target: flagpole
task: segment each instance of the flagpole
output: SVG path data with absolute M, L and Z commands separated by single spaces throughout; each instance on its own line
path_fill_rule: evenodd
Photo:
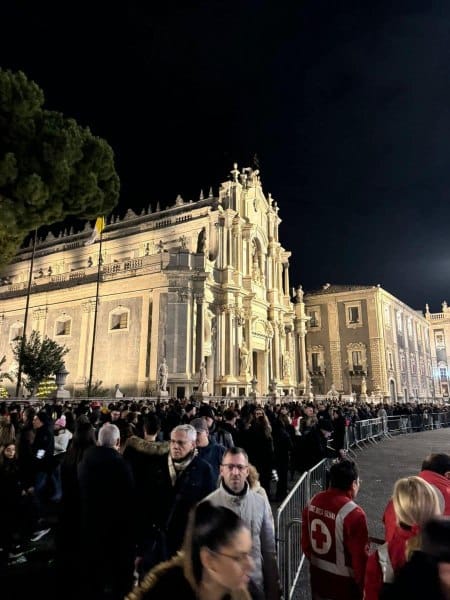
M 16 392 L 15 394 L 18 399 L 19 397 L 20 390 L 23 365 L 23 361 L 22 359 L 25 346 L 26 338 L 26 333 L 29 309 L 30 298 L 32 282 L 34 261 L 37 238 L 37 228 L 34 231 L 32 251 L 29 274 L 27 291 L 26 300 L 24 321 L 19 358 L 18 372 L 17 379 Z
M 88 385 L 87 396 L 90 397 L 92 388 L 92 381 L 93 371 L 94 355 L 96 336 L 97 313 L 98 311 L 99 289 L 100 277 L 100 273 L 102 261 L 102 249 L 103 227 L 100 232 L 99 253 L 97 274 L 95 303 L 94 316 L 93 331 L 91 351 L 90 366 Z

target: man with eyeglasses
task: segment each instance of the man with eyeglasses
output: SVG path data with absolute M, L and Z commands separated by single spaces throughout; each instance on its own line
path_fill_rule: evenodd
M 242 448 L 234 447 L 228 449 L 224 455 L 220 469 L 221 482 L 219 488 L 210 494 L 206 499 L 216 506 L 223 506 L 232 510 L 246 523 L 252 533 L 252 556 L 255 566 L 250 578 L 249 590 L 254 600 L 279 600 L 281 596 L 278 571 L 275 555 L 275 541 L 273 519 L 270 506 L 266 498 L 251 489 L 247 481 L 248 473 L 248 455 Z
M 361 482 L 355 462 L 347 460 L 343 460 L 330 467 L 330 488 L 315 495 L 304 509 L 302 517 L 302 549 L 310 564 L 310 573 L 312 596 L 314 600 L 322 599 L 333 600 L 361 600 L 363 593 L 365 570 L 368 554 L 368 531 L 365 513 L 354 501 L 358 493 Z

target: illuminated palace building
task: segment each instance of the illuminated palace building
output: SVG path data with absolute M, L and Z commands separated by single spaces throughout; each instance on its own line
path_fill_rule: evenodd
M 447 350 L 450 346 L 450 311 L 444 301 L 441 313 L 431 314 L 427 304 L 425 314 L 411 308 L 379 286 L 350 286 L 325 284 L 322 289 L 305 294 L 306 311 L 309 318 L 307 340 L 308 365 L 313 392 L 325 394 L 333 383 L 338 391 L 366 396 L 368 400 L 415 401 L 421 402 L 448 398 L 449 391 Z
M 111 390 L 118 383 L 125 396 L 148 395 L 157 391 L 159 366 L 165 361 L 168 368 L 167 391 L 171 396 L 184 397 L 196 391 L 202 376 L 202 393 L 216 395 L 262 395 L 266 393 L 296 394 L 306 381 L 305 319 L 301 288 L 294 302 L 290 299 L 289 268 L 290 253 L 279 242 L 279 208 L 271 196 L 263 193 L 258 171 L 246 168 L 240 172 L 235 164 L 229 180 L 222 184 L 217 198 L 210 195 L 195 202 L 186 202 L 179 196 L 171 207 L 137 215 L 130 209 L 122 219 L 112 217 L 95 243 L 88 245 L 93 232 L 89 222 L 83 232 L 47 236 L 45 240 L 38 240 L 34 259 L 27 325 L 27 335 L 34 329 L 71 349 L 65 358 L 68 375 L 66 388 L 71 391 L 85 389 L 89 376 Z M 0 356 L 7 355 L 3 368 L 13 373 L 17 369 L 11 350 L 11 341 L 23 332 L 32 246 L 21 250 L 4 272 L 0 292 Z M 92 371 L 90 366 L 94 331 L 96 321 Z M 14 385 L 4 384 L 12 394 Z
M 228 181 L 222 184 L 217 198 L 210 195 L 187 203 L 179 196 L 173 206 L 152 213 L 150 209 L 138 215 L 129 209 L 123 219 L 112 217 L 95 243 L 89 222 L 81 233 L 66 232 L 37 241 L 31 273 L 32 246 L 21 249 L 2 275 L 0 290 L 0 357 L 7 357 L 1 369 L 15 376 L 17 368 L 11 349 L 12 340 L 23 333 L 27 300 L 27 335 L 34 329 L 71 349 L 65 358 L 68 375 L 66 389 L 81 394 L 90 379 L 113 393 L 116 383 L 127 397 L 158 394 L 160 364 L 167 364 L 167 391 L 170 396 L 184 397 L 196 392 L 214 396 L 327 394 L 331 389 L 373 400 L 421 401 L 447 397 L 449 392 L 447 350 L 450 346 L 450 311 L 445 303 L 441 313 L 415 311 L 378 286 L 326 286 L 304 295 L 300 286 L 291 298 L 289 276 L 290 252 L 284 249 L 279 239 L 280 216 L 277 202 L 263 193 L 258 171 L 247 168 L 240 171 L 235 166 Z M 3 384 L 13 396 L 16 384 L 3 380 Z

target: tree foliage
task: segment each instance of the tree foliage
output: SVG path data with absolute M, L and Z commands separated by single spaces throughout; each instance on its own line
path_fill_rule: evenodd
M 17 337 L 14 341 L 13 348 L 13 353 L 17 361 L 22 364 L 22 373 L 28 377 L 24 384 L 28 391 L 33 395 L 41 382 L 60 371 L 64 366 L 64 362 L 63 358 L 70 350 L 66 347 L 60 345 L 46 336 L 41 339 L 39 332 L 33 331 L 28 339 L 23 340 L 21 336 Z
M 31 230 L 63 220 L 67 215 L 88 219 L 109 213 L 118 201 L 120 184 L 114 165 L 113 151 L 106 141 L 93 135 L 89 129 L 79 126 L 74 119 L 64 117 L 61 113 L 44 109 L 44 94 L 36 83 L 27 79 L 24 73 L 0 69 L 0 212 L 2 216 L 0 223 L 0 267 L 8 262 L 16 252 L 24 238 Z
M 9 379 L 7 380 L 12 381 L 12 379 L 11 375 L 7 372 L 3 372 L 2 369 L 2 368 L 6 361 L 6 356 L 5 354 L 1 360 L 0 358 L 0 382 L 4 379 Z

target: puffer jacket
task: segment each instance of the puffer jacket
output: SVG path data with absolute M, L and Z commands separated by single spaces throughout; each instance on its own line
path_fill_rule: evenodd
M 255 564 L 255 568 L 251 576 L 251 581 L 261 595 L 269 600 L 278 600 L 280 596 L 279 578 L 275 555 L 275 541 L 273 519 L 269 502 L 261 495 L 254 491 L 246 483 L 246 492 L 242 495 L 235 495 L 227 491 L 222 481 L 219 488 L 204 499 L 216 506 L 222 506 L 228 508 L 237 514 L 250 529 L 252 537 L 252 557 Z

